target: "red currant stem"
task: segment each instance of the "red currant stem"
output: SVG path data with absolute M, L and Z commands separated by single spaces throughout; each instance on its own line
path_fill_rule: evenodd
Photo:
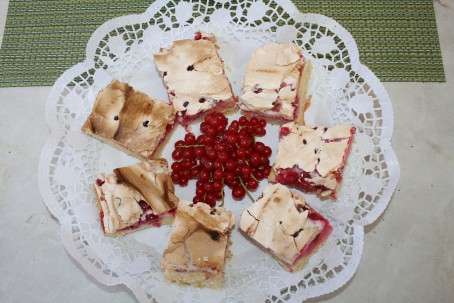
M 224 179 L 223 177 L 221 182 L 222 182 L 221 197 L 222 197 L 221 201 L 221 205 L 220 203 L 219 207 L 223 207 L 224 203 L 224 190 L 223 192 L 224 184 Z
M 249 191 L 245 185 L 244 184 L 241 177 L 239 175 L 238 177 L 240 181 L 240 183 L 244 189 L 245 189 L 246 193 L 253 203 L 254 203 L 254 199 L 251 195 Z
M 249 175 L 259 183 L 259 180 L 252 174 Z
M 196 144 L 194 145 L 185 145 L 177 146 L 177 148 L 184 148 L 199 147 L 203 147 L 206 145 L 200 144 Z
M 201 166 L 199 165 L 195 165 L 191 167 L 191 169 Z

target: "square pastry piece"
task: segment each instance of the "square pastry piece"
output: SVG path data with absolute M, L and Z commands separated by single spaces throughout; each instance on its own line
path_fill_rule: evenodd
M 253 53 L 248 64 L 243 83 L 243 87 L 242 94 L 240 98 L 241 108 L 243 113 L 282 122 L 296 121 L 303 124 L 304 112 L 309 103 L 309 98 L 306 97 L 307 93 L 307 86 L 311 71 L 311 67 L 310 62 L 305 59 L 300 48 L 293 44 L 269 44 L 260 48 Z
M 94 187 L 98 203 L 100 219 L 104 233 L 108 236 L 117 236 L 121 235 L 152 226 L 158 227 L 162 224 L 171 224 L 175 215 L 175 210 L 178 204 L 178 199 L 174 194 L 174 186 L 170 176 L 170 172 L 166 159 L 156 159 L 130 166 L 115 169 L 113 173 L 109 174 L 101 173 L 94 183 Z
M 174 127 L 176 115 L 175 109 L 170 105 L 164 102 L 152 99 L 145 94 L 135 90 L 130 85 L 121 82 L 117 80 L 113 80 L 107 87 L 101 90 L 97 96 L 91 113 L 82 128 L 82 131 L 100 140 L 124 151 L 131 155 L 143 160 L 147 160 L 159 154 L 161 146 Z
M 235 218 L 233 214 L 221 207 L 213 208 L 204 203 L 193 204 L 192 202 L 184 201 L 180 201 L 176 214 L 173 231 L 171 235 L 169 243 L 163 255 L 162 266 L 165 271 L 165 276 L 168 281 L 182 285 L 191 285 L 197 287 L 208 287 L 218 289 L 222 288 L 224 280 L 224 270 L 226 257 L 231 253 L 227 250 L 230 243 L 230 233 L 235 223 Z
M 290 191 L 287 187 L 280 184 L 275 184 L 267 187 L 260 198 L 243 212 L 239 222 L 239 230 L 262 248 L 268 252 L 287 270 L 291 272 L 302 269 L 306 264 L 312 254 L 316 252 L 332 232 L 332 228 L 327 219 L 326 219 L 319 214 L 306 203 L 302 196 L 294 192 Z
M 233 94 L 230 83 L 224 73 L 223 62 L 217 51 L 216 39 L 214 35 L 197 32 L 195 39 L 190 39 L 174 41 L 172 45 L 165 49 L 161 49 L 160 53 L 155 55 L 154 58 L 158 69 L 162 74 L 163 79 L 167 87 L 170 101 L 177 110 L 180 121 L 185 124 L 198 118 L 203 114 L 212 111 L 226 112 L 236 109 L 236 100 Z
M 329 128 L 323 127 L 316 127 L 297 124 L 292 122 L 282 126 L 280 130 L 280 139 L 276 159 L 269 177 L 270 181 L 293 186 L 307 192 L 313 192 L 322 197 L 330 196 L 334 201 L 336 198 L 336 194 L 342 180 L 342 175 L 353 138 L 356 129 L 350 125 L 344 124 L 340 124 Z

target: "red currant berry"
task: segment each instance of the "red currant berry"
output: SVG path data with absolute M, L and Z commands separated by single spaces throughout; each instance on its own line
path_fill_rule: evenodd
M 197 166 L 197 167 L 192 168 L 191 172 L 192 178 L 197 179 L 199 176 L 201 171 L 201 167 Z
M 253 148 L 254 151 L 258 153 L 263 153 L 264 151 L 265 145 L 261 142 L 256 142 Z
M 223 186 L 222 181 L 217 180 L 212 183 L 213 185 L 213 191 L 215 192 L 219 192 L 221 191 Z
M 208 182 L 210 178 L 210 172 L 206 170 L 202 170 L 200 173 L 199 177 L 199 181 L 206 182 Z
M 229 159 L 229 154 L 226 152 L 219 152 L 218 155 L 218 160 L 223 163 L 226 163 Z
M 192 167 L 191 162 L 191 161 L 186 159 L 181 161 L 182 169 L 182 170 L 186 170 L 191 168 Z
M 204 182 L 200 180 L 199 179 L 196 183 L 196 188 L 199 188 L 204 187 Z
M 174 160 L 178 160 L 182 159 L 183 156 L 181 150 L 179 149 L 175 149 L 172 153 L 172 157 Z
M 217 150 L 211 149 L 208 151 L 207 152 L 207 156 L 208 158 L 213 160 L 217 158 L 218 157 L 218 153 L 215 151 Z
M 201 145 L 199 144 L 204 144 L 204 135 L 200 135 L 197 137 L 196 144 Z
M 261 158 L 260 154 L 256 153 L 253 153 L 250 157 L 249 163 L 251 163 L 249 164 L 255 167 L 259 166 L 261 162 Z
M 213 174 L 213 178 L 216 180 L 221 180 L 223 179 L 225 174 L 224 173 L 222 170 L 223 169 L 216 169 Z
M 230 184 L 236 179 L 235 174 L 232 172 L 226 172 L 225 175 L 225 181 L 229 183 Z
M 196 138 L 194 134 L 192 133 L 187 133 L 185 136 L 185 141 L 187 145 L 192 145 L 196 143 Z
M 180 177 L 180 176 L 179 172 L 173 171 L 171 174 L 171 178 L 173 182 L 177 183 L 179 181 Z
M 235 160 L 231 159 L 230 159 L 226 162 L 225 167 L 228 171 L 234 171 L 236 169 L 237 165 Z
M 239 147 L 236 152 L 237 157 L 240 159 L 245 159 L 247 156 L 246 150 L 243 148 Z
M 205 187 L 198 187 L 200 188 L 196 188 L 196 195 L 198 196 L 202 196 L 203 198 L 203 196 L 206 192 L 206 191 Z
M 265 179 L 264 178 L 264 174 L 262 170 L 257 170 L 254 174 L 255 178 L 259 180 Z
M 266 135 L 266 131 L 265 129 L 260 127 L 256 127 L 254 130 L 255 135 L 258 136 L 262 136 Z
M 247 148 L 249 148 L 253 142 L 253 141 L 250 137 L 242 136 L 241 135 L 241 139 L 239 141 L 239 146 L 240 146 L 246 149 Z
M 186 148 L 184 149 L 182 154 L 183 158 L 187 159 L 191 159 L 195 156 L 191 148 Z
M 269 158 L 270 157 L 272 153 L 272 149 L 268 146 L 265 146 L 263 153 L 265 156 Z
M 219 159 L 216 159 L 213 164 L 214 168 L 217 169 L 221 169 L 221 171 L 223 166 L 222 163 Z
M 261 128 L 265 128 L 266 124 L 267 124 L 265 120 L 261 119 L 259 119 L 258 124 Z
M 251 178 L 252 179 L 249 179 L 246 185 L 248 189 L 253 191 L 257 189 L 258 187 L 258 183 L 255 179 Z
M 271 167 L 269 166 L 268 166 L 263 169 L 263 173 L 265 177 L 268 177 L 271 171 Z
M 191 171 L 189 170 L 184 170 L 180 172 L 181 177 L 183 177 L 187 179 L 189 179 L 191 176 Z
M 203 164 L 203 167 L 208 171 L 210 171 L 214 170 L 214 162 L 210 159 L 206 160 Z
M 216 202 L 215 198 L 216 197 L 212 196 L 207 197 L 209 196 L 206 197 L 204 202 L 209 205 L 209 206 L 213 208 L 214 206 L 215 208 Z
M 250 175 L 252 171 L 250 167 L 246 165 L 245 165 L 241 167 L 241 174 L 244 175 Z
M 242 187 L 236 186 L 238 187 L 234 187 L 232 191 L 232 195 L 234 199 L 239 200 L 243 199 L 246 193 L 243 187 Z
M 200 129 L 202 133 L 205 133 L 208 128 L 210 127 L 209 123 L 205 122 L 202 122 L 200 125 Z
M 180 184 L 182 186 L 187 186 L 188 182 L 188 178 L 182 177 L 179 179 L 179 183 L 177 184 Z
M 248 120 L 245 116 L 241 116 L 243 117 L 240 117 L 239 122 L 240 126 L 244 126 L 248 125 L 249 121 Z
M 176 172 L 181 170 L 181 163 L 179 162 L 176 162 L 172 163 L 171 167 L 172 171 Z
M 183 146 L 187 145 L 186 144 L 183 140 L 178 140 L 175 144 L 175 148 Z

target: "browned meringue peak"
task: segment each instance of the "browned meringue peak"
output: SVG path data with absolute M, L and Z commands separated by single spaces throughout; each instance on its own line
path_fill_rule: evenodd
M 156 214 L 164 213 L 177 207 L 178 199 L 174 194 L 174 185 L 170 176 L 170 170 L 166 159 L 158 159 L 147 162 L 142 162 L 135 165 L 114 169 L 114 171 L 120 181 L 130 183 L 131 185 L 141 193 L 145 200 L 150 206 Z
M 302 51 L 294 44 L 269 44 L 260 48 L 254 52 L 248 64 L 243 84 L 243 93 L 240 99 L 242 103 L 242 108 L 249 110 L 270 110 L 275 106 L 274 102 L 278 99 L 283 104 L 290 104 L 295 101 L 300 74 L 300 70 L 304 63 L 302 56 Z M 287 85 L 282 87 L 283 82 Z M 260 93 L 256 93 L 258 88 Z
M 294 168 L 292 167 L 297 166 L 305 171 L 310 173 L 317 170 L 322 178 L 326 178 L 333 172 L 342 167 L 345 153 L 348 147 L 348 140 L 351 136 L 351 126 L 346 124 L 341 124 L 328 128 L 307 126 L 298 124 L 292 122 L 283 125 L 282 128 L 288 128 L 291 132 L 281 139 L 278 146 L 278 152 L 274 166 L 275 169 Z M 315 178 L 317 185 L 323 185 L 329 188 L 334 189 L 337 183 L 332 176 L 323 181 L 319 178 Z
M 173 229 L 168 246 L 164 252 L 162 264 L 164 268 L 184 269 L 189 270 L 195 267 L 201 267 L 218 269 L 222 270 L 224 266 L 226 250 L 228 243 L 229 234 L 235 223 L 235 218 L 233 214 L 223 208 L 210 208 L 207 204 L 203 203 L 193 204 L 188 201 L 180 201 L 177 210 Z
M 95 101 L 92 112 L 82 128 L 84 132 L 97 136 L 107 141 L 112 140 L 128 150 L 135 152 L 145 159 L 149 158 L 157 147 L 161 138 L 165 134 L 167 125 L 172 124 L 175 117 L 175 109 L 170 105 L 164 102 L 152 99 L 145 94 L 135 90 L 130 86 L 117 80 L 113 80 L 108 86 L 100 91 Z
M 233 93 L 228 80 L 224 73 L 222 61 L 216 50 L 215 39 L 213 34 L 211 39 L 208 34 L 204 33 L 203 35 L 208 39 L 193 40 L 191 39 L 174 41 L 170 48 L 163 50 L 154 56 L 157 67 L 164 75 L 165 72 L 164 80 L 168 88 L 170 100 L 175 107 L 177 111 L 185 111 L 189 115 L 194 115 L 202 111 L 213 107 L 215 102 L 229 100 L 233 98 Z
M 267 187 L 260 198 L 252 205 L 243 212 L 239 224 L 239 229 L 267 250 L 272 252 L 276 257 L 288 264 L 292 264 L 305 245 L 313 239 L 320 231 L 324 227 L 320 223 L 308 219 L 309 209 L 304 199 L 299 195 L 290 191 L 287 187 L 280 184 L 275 184 Z

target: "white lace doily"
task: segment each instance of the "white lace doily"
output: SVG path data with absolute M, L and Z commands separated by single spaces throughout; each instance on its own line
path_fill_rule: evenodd
M 62 241 L 68 252 L 95 278 L 106 285 L 126 284 L 141 302 L 297 302 L 331 292 L 345 284 L 354 274 L 360 261 L 363 245 L 364 226 L 375 221 L 387 206 L 399 178 L 399 165 L 390 144 L 393 127 L 393 114 L 390 100 L 382 84 L 369 69 L 360 63 L 356 43 L 350 34 L 335 21 L 324 16 L 300 13 L 290 1 L 214 1 L 216 6 L 210 6 L 201 1 L 168 1 L 158 0 L 143 14 L 121 17 L 107 22 L 97 29 L 88 43 L 85 61 L 69 69 L 57 80 L 50 93 L 46 108 L 47 118 L 51 133 L 40 158 L 39 183 L 43 198 L 50 211 L 60 222 Z M 97 92 L 115 78 L 125 81 L 153 97 L 167 100 L 165 87 L 154 65 L 152 54 L 175 40 L 192 37 L 196 30 L 211 32 L 218 36 L 220 51 L 226 65 L 226 72 L 237 95 L 240 91 L 243 75 L 250 53 L 259 46 L 270 42 L 297 43 L 314 63 L 314 70 L 309 89 L 313 95 L 312 104 L 306 116 L 306 122 L 327 126 L 340 121 L 356 124 L 357 132 L 337 202 L 321 201 L 313 195 L 304 195 L 312 206 L 329 218 L 335 230 L 326 243 L 313 257 L 305 269 L 293 274 L 287 272 L 265 253 L 250 243 L 235 230 L 233 234 L 232 257 L 226 268 L 226 281 L 224 290 L 218 291 L 171 285 L 164 281 L 160 264 L 162 253 L 169 239 L 171 227 L 152 228 L 115 239 L 104 237 L 100 226 L 97 207 L 91 184 L 99 172 L 138 162 L 123 153 L 81 133 L 80 128 L 90 112 Z M 260 139 L 273 147 L 272 162 L 276 154 L 277 126 L 267 126 L 267 137 Z M 247 199 L 241 202 L 226 199 L 226 207 L 239 214 L 239 210 L 251 204 Z M 175 133 L 163 154 L 169 161 L 172 144 L 184 135 L 181 126 Z M 186 188 L 178 188 L 177 195 L 188 200 L 194 196 L 194 182 Z M 267 182 L 262 181 L 254 197 L 261 193 Z

